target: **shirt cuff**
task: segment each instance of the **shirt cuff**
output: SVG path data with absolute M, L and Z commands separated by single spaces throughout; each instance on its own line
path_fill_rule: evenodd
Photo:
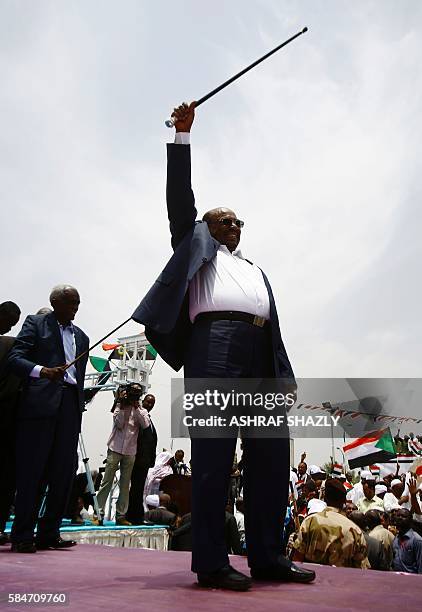
M 43 367 L 44 366 L 38 365 L 36 365 L 32 370 L 30 373 L 30 377 L 36 378 L 40 378 L 40 373 Z
M 190 143 L 190 133 L 188 132 L 176 132 L 175 134 L 175 138 L 174 143 L 176 144 L 180 144 L 189 145 Z

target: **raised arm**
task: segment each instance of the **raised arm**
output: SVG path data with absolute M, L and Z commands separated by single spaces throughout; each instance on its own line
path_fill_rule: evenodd
M 189 230 L 194 226 L 197 213 L 195 206 L 195 200 L 191 185 L 191 171 L 190 144 L 181 144 L 189 137 L 184 135 L 189 134 L 194 118 L 194 112 L 195 102 L 192 102 L 189 106 L 185 103 L 174 109 L 172 116 L 175 120 L 176 137 L 175 144 L 167 145 L 167 185 L 166 192 L 168 215 L 170 225 L 171 243 L 174 250 Z

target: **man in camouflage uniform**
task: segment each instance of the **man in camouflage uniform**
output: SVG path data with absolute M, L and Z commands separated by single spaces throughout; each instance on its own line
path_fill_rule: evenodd
M 303 522 L 293 546 L 294 550 L 294 560 L 312 562 L 321 564 L 366 569 L 370 567 L 367 555 L 367 545 L 361 529 L 340 512 L 346 500 L 346 492 L 341 482 L 335 479 L 328 479 L 325 486 L 325 500 L 328 506 L 324 510 L 307 517 Z

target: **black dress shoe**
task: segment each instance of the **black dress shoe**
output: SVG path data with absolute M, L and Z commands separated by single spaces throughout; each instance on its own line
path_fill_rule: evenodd
M 38 550 L 59 549 L 64 549 L 72 547 L 78 544 L 77 542 L 72 540 L 65 540 L 59 537 L 53 539 L 36 541 L 36 547 Z
M 239 591 L 247 591 L 251 586 L 251 579 L 233 568 L 229 564 L 220 569 L 211 573 L 197 573 L 198 583 L 201 587 L 210 588 L 218 588 Z
M 20 553 L 36 553 L 37 549 L 35 545 L 32 541 L 21 541 L 23 542 L 12 543 L 11 552 Z
M 265 568 L 251 568 L 251 575 L 254 580 L 261 581 L 293 582 L 304 583 L 312 582 L 315 578 L 315 571 L 307 569 L 303 567 L 299 567 L 292 563 L 290 567 L 286 567 L 285 565 L 276 565 Z

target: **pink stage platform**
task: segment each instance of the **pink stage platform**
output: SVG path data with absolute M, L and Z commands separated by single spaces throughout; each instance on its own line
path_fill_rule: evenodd
M 154 551 L 150 550 L 89 545 L 79 545 L 72 549 L 60 551 L 41 551 L 31 555 L 9 553 L 10 547 L 0 547 L 0 610 L 27 610 L 34 606 L 7 604 L 7 593 L 66 592 L 69 598 L 69 605 L 35 606 L 36 611 L 57 609 L 87 611 L 97 610 L 118 612 L 142 610 L 167 611 L 230 611 L 241 610 L 259 612 L 270 610 L 293 611 L 380 611 L 414 611 L 422 609 L 422 575 L 414 575 L 318 566 L 311 566 L 317 571 L 317 580 L 312 585 L 257 583 L 250 591 L 243 593 L 202 589 L 195 585 L 195 577 L 190 571 L 190 553 Z M 247 573 L 247 559 L 233 556 L 232 566 Z

